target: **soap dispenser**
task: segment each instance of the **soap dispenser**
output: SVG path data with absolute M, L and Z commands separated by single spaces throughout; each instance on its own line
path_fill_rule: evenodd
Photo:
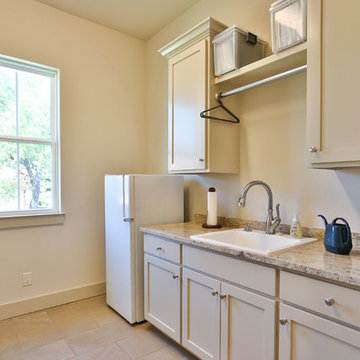
M 290 235 L 295 238 L 302 238 L 302 227 L 298 218 L 297 214 L 296 213 L 293 217 L 290 229 Z

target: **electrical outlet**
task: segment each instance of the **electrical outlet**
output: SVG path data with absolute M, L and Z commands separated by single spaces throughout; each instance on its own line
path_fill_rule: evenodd
M 28 286 L 32 285 L 32 272 L 27 272 L 22 274 L 23 282 L 23 286 Z

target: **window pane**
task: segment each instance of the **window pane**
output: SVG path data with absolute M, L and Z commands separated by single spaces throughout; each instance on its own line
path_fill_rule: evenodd
M 13 143 L 4 142 L 0 142 L 0 211 L 13 211 L 18 209 L 17 182 L 17 145 Z
M 20 179 L 20 210 L 30 209 L 53 208 L 53 190 L 51 145 L 33 144 L 23 144 L 19 143 L 19 155 L 20 171 L 19 175 Z
M 50 138 L 51 134 L 50 118 L 51 96 L 51 79 L 46 76 L 23 72 L 18 72 L 18 104 L 19 136 L 38 138 Z
M 0 66 L 0 135 L 16 135 L 16 71 Z

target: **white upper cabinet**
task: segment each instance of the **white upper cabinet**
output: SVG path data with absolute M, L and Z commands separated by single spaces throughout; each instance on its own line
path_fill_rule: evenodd
M 205 110 L 216 105 L 215 100 L 216 89 L 213 65 L 213 49 L 212 38 L 227 27 L 210 17 L 158 51 L 169 60 L 168 90 L 168 170 L 172 173 L 197 173 L 206 172 L 229 173 L 237 173 L 239 168 L 239 129 L 238 125 L 200 118 L 200 113 Z
M 345 2 L 335 1 L 313 0 L 308 2 L 309 29 L 308 48 L 307 97 L 307 131 L 308 161 L 311 166 L 329 168 L 356 166 L 360 166 L 360 122 L 358 118 L 360 83 L 360 68 L 358 62 L 360 55 L 360 49 L 356 44 L 356 39 L 359 33 L 359 26 L 360 0 L 349 0 Z
M 205 123 L 205 119 L 199 117 L 200 109 L 205 109 L 207 104 L 206 97 L 206 79 L 207 65 L 206 61 L 207 55 L 207 40 L 204 39 L 169 60 L 169 77 L 172 83 L 172 90 L 169 95 L 169 116 L 171 120 L 169 123 L 169 171 L 184 170 L 194 170 L 205 169 L 205 149 L 206 143 L 205 134 L 206 128 Z

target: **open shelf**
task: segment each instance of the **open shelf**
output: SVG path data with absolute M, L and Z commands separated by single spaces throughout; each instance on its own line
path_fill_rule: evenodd
M 231 72 L 215 78 L 215 84 L 218 85 L 221 90 L 227 90 L 233 87 L 238 87 L 281 73 L 306 64 L 307 62 L 307 42 L 301 44 L 283 51 L 277 54 L 271 55 L 260 60 L 240 68 Z

